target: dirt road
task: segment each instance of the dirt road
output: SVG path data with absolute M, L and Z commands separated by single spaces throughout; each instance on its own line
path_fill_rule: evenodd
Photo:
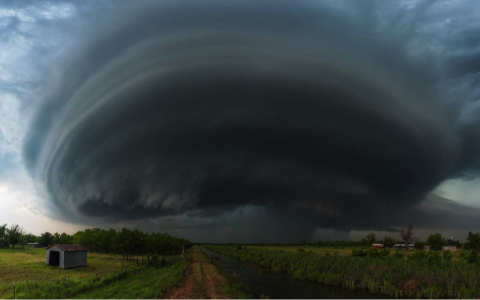
M 222 293 L 222 287 L 226 282 L 226 280 L 210 262 L 206 255 L 200 250 L 198 246 L 194 246 L 190 254 L 190 262 L 189 267 L 184 276 L 179 286 L 168 292 L 165 298 L 168 299 L 221 299 L 230 298 Z

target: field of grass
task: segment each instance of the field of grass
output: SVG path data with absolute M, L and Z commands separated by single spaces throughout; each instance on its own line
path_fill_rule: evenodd
M 122 272 L 122 259 L 121 255 L 96 254 L 88 253 L 88 266 L 64 270 L 57 267 L 45 265 L 45 249 L 29 249 L 30 254 L 18 251 L 12 254 L 11 249 L 0 249 L 0 298 L 13 298 L 13 287 L 15 286 L 16 298 L 72 298 L 76 297 L 85 298 L 139 298 L 144 297 L 149 298 L 162 296 L 165 290 L 180 280 L 187 263 L 178 257 L 167 257 L 167 267 L 161 268 L 140 267 L 134 271 L 132 267 L 128 272 Z
M 307 252 L 309 251 L 317 254 L 324 255 L 328 253 L 331 255 L 335 255 L 335 252 L 342 256 L 346 256 L 350 255 L 353 249 L 359 249 L 366 250 L 371 248 L 369 247 L 325 247 L 303 246 L 241 246 L 243 247 L 253 249 L 259 249 L 273 251 L 298 252 L 298 249 L 302 249 Z
M 274 251 L 297 252 L 302 249 L 306 252 L 310 252 L 321 255 L 328 255 L 350 256 L 353 250 L 368 250 L 372 248 L 367 246 L 361 247 L 330 247 L 300 246 L 241 246 L 250 249 L 254 249 Z M 391 253 L 399 252 L 407 256 L 411 255 L 416 252 L 413 250 L 406 251 L 405 249 L 390 249 Z M 453 255 L 453 260 L 458 260 L 460 256 L 461 250 L 458 251 L 451 254 Z
M 408 251 L 399 251 L 385 252 L 369 251 L 366 257 L 326 253 L 322 255 L 306 248 L 302 251 L 281 251 L 268 246 L 256 247 L 243 247 L 215 245 L 206 246 L 216 252 L 244 262 L 257 264 L 261 267 L 277 272 L 282 272 L 293 278 L 312 281 L 354 290 L 359 289 L 366 290 L 372 293 L 401 298 L 480 298 L 480 258 L 470 262 L 464 259 L 454 260 L 449 252 L 442 253 L 438 252 Z
M 181 279 L 185 270 L 188 265 L 186 261 L 176 258 L 176 259 L 171 266 L 164 268 L 143 268 L 124 277 L 100 288 L 94 289 L 88 292 L 76 294 L 73 298 L 82 299 L 149 299 L 162 297 L 168 289 L 177 284 Z
M 46 265 L 45 260 L 45 249 L 41 248 L 28 249 L 29 253 L 24 253 L 21 251 L 11 252 L 11 249 L 0 248 L 0 281 L 1 285 L 10 284 L 27 280 L 34 281 L 52 281 L 66 277 L 69 279 L 79 279 L 97 276 L 103 276 L 114 273 L 122 268 L 122 257 L 118 255 L 98 254 L 88 254 L 88 266 L 80 268 L 70 269 L 64 270 L 58 267 Z M 0 285 L 0 296 L 2 292 Z

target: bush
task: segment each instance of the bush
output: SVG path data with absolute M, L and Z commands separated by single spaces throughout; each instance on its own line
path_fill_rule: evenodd
M 474 250 L 470 250 L 472 251 L 469 251 L 467 258 L 467 262 L 471 264 L 476 263 L 477 263 L 478 259 L 478 253 Z
M 422 260 L 427 258 L 427 252 L 421 251 L 415 251 L 412 255 L 408 256 L 408 260 Z
M 437 266 L 441 264 L 441 260 L 440 253 L 437 251 L 432 251 L 427 254 L 427 261 L 430 266 Z
M 325 276 L 325 284 L 334 286 L 338 286 L 341 285 L 342 281 L 340 275 L 332 274 L 330 274 Z
M 367 253 L 365 251 L 357 249 L 353 249 L 351 255 L 353 257 L 366 257 L 367 255 Z
M 445 239 L 441 236 L 443 235 L 436 233 L 438 234 L 433 234 L 428 237 L 427 239 L 427 243 L 429 246 L 430 244 L 431 250 L 438 250 L 436 251 L 442 250 L 442 248 L 446 243 Z
M 148 255 L 147 258 L 147 265 L 152 266 L 157 265 L 158 263 L 158 255 L 154 254 L 152 255 Z
M 238 245 L 236 246 L 237 250 L 241 250 L 242 248 L 242 246 L 240 245 Z
M 443 258 L 444 262 L 451 262 L 453 257 L 453 254 L 449 251 L 444 251 L 443 254 Z
M 367 251 L 367 257 L 370 258 L 377 258 L 379 257 L 379 253 L 378 250 L 374 249 L 371 249 Z
M 418 250 L 423 250 L 425 246 L 425 242 L 418 241 L 414 243 L 414 248 Z
M 305 252 L 305 250 L 301 248 L 299 248 L 298 247 L 297 252 Z
M 393 257 L 403 259 L 405 255 L 405 254 L 402 253 L 398 251 L 396 251 L 393 256 Z
M 384 258 L 389 256 L 390 254 L 390 250 L 386 249 L 382 249 L 384 250 L 381 250 L 379 254 L 380 256 L 380 257 Z

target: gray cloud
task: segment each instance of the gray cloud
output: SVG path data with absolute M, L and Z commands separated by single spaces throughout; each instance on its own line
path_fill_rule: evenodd
M 273 224 L 290 224 L 292 235 L 317 228 L 392 230 L 410 219 L 427 226 L 424 216 L 435 213 L 443 216 L 452 210 L 458 216 L 468 215 L 467 208 L 441 200 L 422 202 L 430 191 L 445 179 L 475 173 L 480 144 L 476 117 L 466 123 L 464 116 L 466 100 L 451 97 L 470 93 L 457 90 L 462 77 L 475 71 L 469 56 L 462 56 L 463 64 L 435 50 L 429 59 L 422 59 L 428 49 L 419 46 L 420 29 L 432 30 L 421 22 L 439 2 L 422 2 L 414 8 L 415 14 L 391 12 L 373 0 L 365 6 L 343 0 L 331 8 L 329 3 L 278 1 L 174 1 L 165 3 L 149 2 L 121 5 L 108 14 L 100 13 L 87 32 L 58 64 L 47 88 L 24 147 L 25 159 L 33 176 L 44 183 L 54 205 L 69 221 L 86 222 L 87 218 L 117 221 L 179 216 L 195 211 L 213 218 L 242 207 L 252 206 L 265 208 Z M 476 220 L 468 218 L 461 222 L 451 221 L 451 226 L 467 227 Z M 465 46 L 471 41 L 463 36 Z

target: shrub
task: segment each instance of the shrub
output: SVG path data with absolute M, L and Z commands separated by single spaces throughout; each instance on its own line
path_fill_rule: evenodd
M 301 248 L 299 248 L 298 247 L 297 252 L 305 252 L 305 250 Z
M 402 253 L 398 251 L 396 251 L 393 256 L 393 257 L 403 259 L 405 255 L 405 254 Z
M 342 283 L 340 275 L 333 274 L 329 274 L 325 276 L 325 284 L 334 286 L 338 286 Z
M 418 241 L 414 243 L 414 248 L 418 250 L 423 250 L 425 246 L 425 242 Z
M 353 249 L 351 255 L 353 257 L 366 257 L 367 255 L 367 253 L 365 251 L 357 249 Z
M 445 239 L 441 236 L 443 235 L 436 233 L 438 234 L 433 234 L 428 237 L 427 239 L 427 243 L 429 246 L 430 244 L 431 250 L 438 250 L 436 251 L 442 250 L 442 248 L 446 243 Z
M 478 253 L 474 250 L 470 250 L 472 251 L 469 251 L 467 258 L 467 262 L 471 264 L 474 263 L 476 263 L 478 260 Z
M 377 258 L 379 257 L 379 253 L 378 250 L 374 249 L 371 249 L 367 251 L 367 257 L 370 258 Z
M 415 251 L 412 255 L 408 256 L 408 260 L 422 260 L 427 258 L 427 252 L 421 251 Z
M 427 254 L 427 261 L 430 266 L 437 266 L 441 264 L 441 260 L 440 253 L 437 251 L 432 251 Z
M 238 245 L 236 246 L 237 250 L 241 250 L 242 248 L 242 246 L 240 245 Z
M 444 251 L 443 254 L 443 258 L 444 262 L 448 262 L 452 261 L 453 255 L 450 251 Z
M 386 249 L 384 249 L 379 252 L 380 257 L 384 258 L 389 256 L 390 254 L 390 250 Z

